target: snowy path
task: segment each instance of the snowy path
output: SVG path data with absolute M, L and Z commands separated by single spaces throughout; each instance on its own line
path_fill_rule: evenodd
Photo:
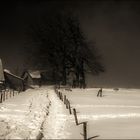
M 82 133 L 82 126 L 76 126 L 75 123 L 74 116 L 69 114 L 69 110 L 67 110 L 63 102 L 59 99 L 54 91 L 53 87 L 43 87 L 34 89 L 30 89 L 15 96 L 11 98 L 0 104 L 0 139 L 56 139 L 83 139 L 83 136 L 79 133 Z M 78 112 L 78 118 L 79 122 L 88 121 L 87 129 L 88 131 L 88 137 L 99 135 L 98 139 L 135 139 L 140 139 L 140 132 L 139 134 L 140 126 L 139 124 L 140 120 L 140 94 L 140 90 L 134 90 L 130 92 L 129 90 L 121 90 L 117 92 L 112 91 L 107 89 L 106 91 L 104 88 L 104 94 L 103 98 L 97 98 L 96 95 L 97 92 L 94 88 L 93 90 L 89 89 L 84 90 L 76 89 L 70 92 L 62 90 L 63 95 L 67 95 L 72 107 L 76 108 Z
M 35 139 L 38 137 L 42 123 L 44 120 L 48 112 L 49 105 L 49 101 L 47 97 L 47 95 L 46 88 L 39 88 L 35 89 L 30 89 L 25 92 L 20 93 L 20 94 L 13 97 L 0 104 L 0 139 Z
M 49 90 L 49 98 L 51 101 L 51 106 L 49 112 L 49 116 L 47 118 L 45 123 L 44 124 L 43 131 L 44 139 L 82 139 L 82 136 L 80 135 L 81 129 L 81 127 L 77 127 L 75 124 L 74 117 L 73 115 L 69 115 L 69 113 L 66 109 L 64 105 L 57 96 L 54 92 L 54 90 Z

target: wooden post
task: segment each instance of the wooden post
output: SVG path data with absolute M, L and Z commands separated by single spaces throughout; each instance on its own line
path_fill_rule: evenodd
M 59 99 L 61 99 L 60 94 L 60 92 L 58 92 L 59 96 Z
M 13 90 L 13 97 L 14 95 L 14 88 Z
M 66 109 L 70 108 L 69 107 L 69 101 L 70 100 L 66 99 Z
M 20 89 L 18 89 L 18 95 L 20 93 Z
M 61 99 L 61 91 L 60 93 L 60 101 Z
M 64 104 L 66 104 L 66 95 L 64 95 Z
M 3 99 L 3 94 L 1 90 L 0 92 L 0 96 L 1 94 L 0 99 L 0 103 L 2 103 Z
M 10 91 L 10 99 L 11 97 L 11 89 Z
M 84 140 L 87 140 L 87 122 L 83 122 L 83 132 Z
M 72 114 L 71 109 L 70 103 L 68 99 L 68 105 L 69 113 Z
M 8 89 L 8 97 L 10 98 L 10 94 L 9 93 L 10 93 Z
M 55 93 L 57 94 L 57 89 L 55 89 Z
M 5 101 L 5 90 L 3 90 L 3 101 Z
M 61 99 L 63 102 L 63 96 L 61 92 Z
M 8 91 L 6 91 L 6 99 L 8 99 Z
M 57 89 L 57 95 L 59 98 L 59 91 Z
M 60 100 L 62 100 L 62 93 L 60 91 Z
M 61 92 L 59 92 L 59 97 L 61 101 Z
M 79 123 L 78 122 L 76 110 L 74 107 L 73 112 L 75 118 L 75 122 L 77 126 Z

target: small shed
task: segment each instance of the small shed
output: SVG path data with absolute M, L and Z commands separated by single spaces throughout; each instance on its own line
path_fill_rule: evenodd
M 24 79 L 26 85 L 39 85 L 40 87 L 41 83 L 41 72 L 38 70 L 35 71 L 31 70 L 27 70 L 29 71 L 24 71 L 21 77 Z
M 8 87 L 15 90 L 24 91 L 25 90 L 25 86 L 24 81 L 23 79 L 11 73 L 9 70 L 5 69 L 4 70 L 5 83 L 5 87 Z

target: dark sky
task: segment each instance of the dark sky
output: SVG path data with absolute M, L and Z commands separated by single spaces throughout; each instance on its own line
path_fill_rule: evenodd
M 25 30 L 28 24 L 35 20 L 40 15 L 52 9 L 54 9 L 50 11 L 61 9 L 68 9 L 74 12 L 74 14 L 78 16 L 83 30 L 89 40 L 96 42 L 96 45 L 103 57 L 103 63 L 106 68 L 106 72 L 99 76 L 95 76 L 89 79 L 91 85 L 97 86 L 100 85 L 111 87 L 123 87 L 140 88 L 140 61 L 139 63 L 140 57 L 140 2 L 136 1 L 119 1 L 115 0 L 105 1 L 85 1 L 81 0 L 49 1 L 33 1 L 25 2 L 20 0 L 18 1 L 13 1 L 9 3 L 4 3 L 0 4 L 0 16 L 1 20 L 0 25 L 0 56 L 2 59 L 5 68 L 7 68 L 14 72 L 18 67 L 22 69 L 24 67 L 21 63 L 24 59 L 23 46 L 24 48 L 26 40 L 25 37 Z

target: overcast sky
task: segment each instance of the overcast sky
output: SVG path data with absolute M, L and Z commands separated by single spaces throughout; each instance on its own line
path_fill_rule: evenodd
M 62 1 L 52 1 L 32 2 L 34 1 L 27 2 L 19 1 L 15 1 L 8 3 L 0 4 L 0 16 L 1 20 L 0 25 L 0 56 L 3 62 L 5 68 L 11 69 L 13 71 L 18 67 L 24 67 L 21 63 L 25 55 L 22 51 L 26 41 L 25 38 L 25 30 L 26 26 L 34 20 L 40 15 L 45 12 L 50 11 L 47 9 L 68 9 L 74 12 L 74 14 L 78 16 L 83 30 L 89 40 L 94 41 L 96 45 L 103 57 L 102 61 L 106 68 L 106 72 L 98 76 L 91 77 L 89 81 L 91 85 L 109 86 L 118 87 L 116 86 L 127 87 L 140 87 L 140 49 L 140 2 L 134 1 L 110 1 L 89 1 L 77 0 L 77 3 L 73 0 L 68 0 Z

